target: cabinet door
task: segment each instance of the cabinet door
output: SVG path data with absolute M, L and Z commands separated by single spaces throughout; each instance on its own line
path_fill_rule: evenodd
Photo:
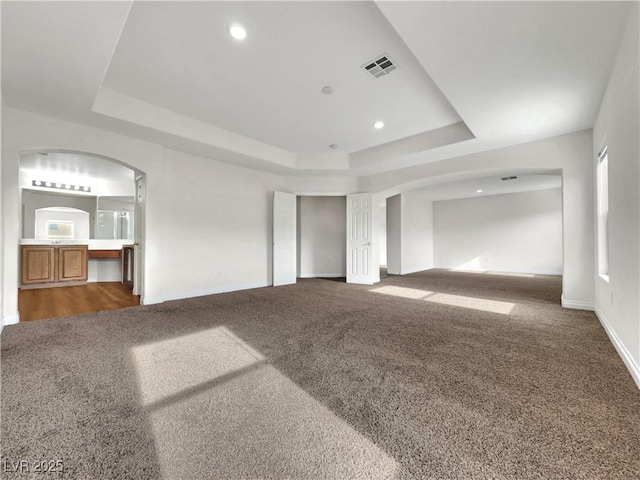
M 56 275 L 55 248 L 46 246 L 22 246 L 21 265 L 22 284 L 26 285 L 39 283 L 56 282 Z
M 63 247 L 58 247 L 58 282 L 74 281 L 72 282 L 87 280 L 87 246 L 67 246 Z

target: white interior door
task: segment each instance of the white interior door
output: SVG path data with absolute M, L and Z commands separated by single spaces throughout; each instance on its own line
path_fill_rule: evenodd
M 347 283 L 367 284 L 371 285 L 374 283 L 373 260 L 373 241 L 372 214 L 373 210 L 372 203 L 372 194 L 367 193 L 365 194 L 357 194 L 347 195 Z
M 296 250 L 296 195 L 288 193 L 280 192 L 275 191 L 274 195 L 273 218 L 273 286 L 296 284 L 297 251 Z

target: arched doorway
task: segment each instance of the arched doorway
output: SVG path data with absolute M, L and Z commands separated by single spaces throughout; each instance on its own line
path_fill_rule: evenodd
M 50 150 L 20 152 L 19 184 L 21 204 L 20 229 L 21 258 L 18 306 L 21 321 L 67 316 L 82 313 L 139 305 L 144 283 L 142 276 L 143 255 L 141 248 L 144 232 L 144 173 L 119 161 L 90 153 Z M 78 216 L 81 211 L 86 212 L 87 226 L 83 223 L 84 217 Z M 26 255 L 35 248 L 41 248 L 37 254 Z

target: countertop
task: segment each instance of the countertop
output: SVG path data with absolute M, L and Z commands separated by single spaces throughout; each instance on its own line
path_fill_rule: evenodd
M 70 240 L 64 239 L 58 240 L 36 239 L 22 239 L 20 243 L 22 245 L 48 245 L 55 246 L 78 245 L 88 245 L 88 250 L 121 250 L 122 246 L 127 245 L 133 245 L 133 240 L 115 240 L 93 239 L 76 239 Z

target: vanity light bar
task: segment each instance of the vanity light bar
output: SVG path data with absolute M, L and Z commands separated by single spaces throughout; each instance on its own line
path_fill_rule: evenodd
M 33 180 L 32 183 L 33 186 L 44 188 L 49 188 L 61 190 L 86 192 L 91 192 L 91 187 L 87 186 L 76 185 L 64 183 L 37 180 Z

